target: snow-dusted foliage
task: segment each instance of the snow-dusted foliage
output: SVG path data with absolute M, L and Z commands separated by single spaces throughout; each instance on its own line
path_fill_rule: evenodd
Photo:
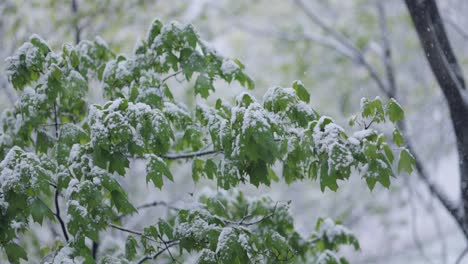
M 340 245 L 350 245 L 359 248 L 356 238 L 348 230 L 329 219 L 319 220 L 315 233 L 308 237 L 296 232 L 286 203 L 276 203 L 268 198 L 248 200 L 240 192 L 222 192 L 216 195 L 200 197 L 199 204 L 188 208 L 174 208 L 168 217 L 137 231 L 120 226 L 122 217 L 137 214 L 139 209 L 130 202 L 127 191 L 120 185 L 119 178 L 126 175 L 132 159 L 145 160 L 146 182 L 162 189 L 165 181 L 175 179 L 169 167 L 177 160 L 192 160 L 192 176 L 195 183 L 202 178 L 213 180 L 220 189 L 233 190 L 241 183 L 269 186 L 272 181 L 294 182 L 305 179 L 318 180 L 322 188 L 337 189 L 339 180 L 347 180 L 356 170 L 372 189 L 377 182 L 388 188 L 395 168 L 411 172 L 414 161 L 411 155 L 402 145 L 398 130 L 394 129 L 393 140 L 397 146 L 390 148 L 384 136 L 371 128 L 371 124 L 389 121 L 393 124 L 403 118 L 403 112 L 394 99 L 384 103 L 378 98 L 362 101 L 362 112 L 351 120 L 363 129 L 351 135 L 329 117 L 320 115 L 309 105 L 310 95 L 300 81 L 295 81 L 290 88 L 272 87 L 260 101 L 247 92 L 240 94 L 232 105 L 219 98 L 213 106 L 204 100 L 215 90 L 214 80 L 236 81 L 251 90 L 254 85 L 239 61 L 222 57 L 203 42 L 191 26 L 173 22 L 165 25 L 156 19 L 148 31 L 146 39 L 138 43 L 132 55 L 115 55 L 101 39 L 80 42 L 77 46 L 64 45 L 61 51 L 54 53 L 39 36 L 34 36 L 7 60 L 8 76 L 14 88 L 23 93 L 14 107 L 2 114 L 0 132 L 0 244 L 12 263 L 28 258 L 19 238 L 33 221 L 42 223 L 44 218 L 56 221 L 63 237 L 44 261 L 50 263 L 124 263 L 135 260 L 139 263 L 156 259 L 184 260 L 191 253 L 196 252 L 197 263 L 300 263 L 314 261 L 321 263 L 347 263 L 336 255 Z M 98 253 L 94 250 L 100 242 L 100 234 L 110 229 L 130 233 L 125 243 L 125 250 Z M 178 77 L 187 85 L 192 84 L 200 103 L 191 108 L 174 98 L 167 80 Z M 88 84 L 97 79 L 102 85 L 107 103 L 90 105 L 87 100 Z M 280 178 L 272 167 L 277 165 L 283 166 Z M 177 254 L 170 251 L 174 246 L 179 249 Z M 60 201 L 66 211 L 60 212 Z

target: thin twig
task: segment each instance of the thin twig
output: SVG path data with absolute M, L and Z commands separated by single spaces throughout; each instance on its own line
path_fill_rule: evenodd
M 376 4 L 378 12 L 382 46 L 383 50 L 382 59 L 384 65 L 385 71 L 387 78 L 387 89 L 389 93 L 390 97 L 394 97 L 396 90 L 396 83 L 393 63 L 389 37 L 389 33 L 386 20 L 386 14 L 384 5 L 384 1 L 380 0 L 376 0 Z
M 190 153 L 182 154 L 171 154 L 161 155 L 161 158 L 168 159 L 168 160 L 187 159 L 203 156 L 208 155 L 221 153 L 223 151 L 221 150 L 210 150 L 208 151 L 203 151 Z
M 167 246 L 158 252 L 151 256 L 146 256 L 141 259 L 137 262 L 137 264 L 141 264 L 148 260 L 155 259 L 158 257 L 171 247 L 176 246 L 180 243 L 178 242 L 171 242 L 173 243 L 168 243 Z
M 163 239 L 161 236 L 161 235 L 158 234 L 158 238 L 162 241 L 169 255 L 173 261 L 173 262 L 180 263 L 180 262 L 175 259 L 170 250 L 168 246 L 168 243 L 164 240 Z
M 245 226 L 249 226 L 258 224 L 263 221 L 271 217 L 276 213 L 277 205 L 279 203 L 276 203 L 273 209 L 273 211 L 269 214 L 256 221 L 248 223 L 243 223 L 239 222 L 239 225 Z
M 310 20 L 333 38 L 347 49 L 352 56 L 348 56 L 365 68 L 368 72 L 370 76 L 375 82 L 381 91 L 388 96 L 389 93 L 384 83 L 380 77 L 377 71 L 373 66 L 369 64 L 361 50 L 358 49 L 351 41 L 334 29 L 322 21 L 311 9 L 306 6 L 302 0 L 295 0 L 295 3 L 299 8 Z M 346 55 L 348 53 L 342 53 Z
M 67 242 L 69 241 L 69 238 L 64 221 L 63 220 L 60 215 L 60 209 L 58 200 L 59 194 L 59 192 L 57 188 L 55 191 L 55 195 L 54 199 L 55 203 L 55 211 L 56 209 L 55 215 L 60 224 L 63 234 Z
M 166 202 L 162 201 L 155 201 L 153 202 L 147 203 L 136 207 L 137 210 L 144 209 L 152 207 L 160 206 L 164 206 L 168 208 L 168 209 L 175 210 L 179 210 L 181 209 L 170 205 Z M 119 215 L 117 219 L 120 219 L 126 216 L 127 215 Z
M 425 261 L 427 263 L 433 263 L 429 257 L 426 254 L 424 250 L 424 246 L 423 246 L 418 234 L 416 225 L 417 213 L 416 208 L 414 205 L 413 192 L 411 183 L 409 178 L 405 178 L 406 184 L 405 184 L 408 189 L 409 194 L 410 212 L 411 227 L 413 240 L 421 256 Z
M 108 226 L 112 227 L 113 228 L 124 232 L 133 234 L 144 237 L 149 240 L 154 242 L 158 242 L 158 241 L 145 234 L 142 232 L 137 231 L 129 229 L 124 227 L 109 223 Z
M 176 76 L 181 73 L 182 73 L 182 70 L 178 70 L 180 71 L 174 72 L 174 73 L 169 75 L 162 79 L 159 85 L 160 86 L 161 86 L 169 79 Z
M 143 204 L 135 208 L 138 209 L 136 210 L 143 209 L 150 207 L 160 206 L 164 206 L 170 209 L 175 210 L 180 210 L 180 208 L 175 207 L 168 204 L 167 202 L 163 201 L 154 201 L 154 202 Z
M 72 0 L 71 4 L 71 8 L 73 16 L 73 25 L 75 32 L 75 44 L 79 44 L 79 43 L 81 39 L 81 29 L 79 26 L 78 7 L 77 1 L 76 0 Z

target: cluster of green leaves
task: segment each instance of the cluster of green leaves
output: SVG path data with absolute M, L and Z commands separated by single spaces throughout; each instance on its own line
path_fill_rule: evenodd
M 254 87 L 252 81 L 244 72 L 244 66 L 238 61 L 222 57 L 201 40 L 190 25 L 164 24 L 157 20 L 151 25 L 145 40 L 139 43 L 131 56 L 115 55 L 101 39 L 83 41 L 76 46 L 64 45 L 60 52 L 53 52 L 41 38 L 34 36 L 7 60 L 9 79 L 21 95 L 14 107 L 4 112 L 0 120 L 0 214 L 0 244 L 11 262 L 16 263 L 27 255 L 15 239 L 28 228 L 30 219 L 42 223 L 43 219 L 59 220 L 63 234 L 71 237 L 53 253 L 52 258 L 77 258 L 89 264 L 96 261 L 87 241 L 99 242 L 99 233 L 120 222 L 121 217 L 139 212 L 118 180 L 127 174 L 131 159 L 146 160 L 146 181 L 161 189 L 165 180 L 173 180 L 170 166 L 174 160 L 192 159 L 192 177 L 195 182 L 204 177 L 216 181 L 219 188 L 232 189 L 243 183 L 270 185 L 272 181 L 279 181 L 275 168 L 280 165 L 285 183 L 307 179 L 318 179 L 322 188 L 338 189 L 337 181 L 348 179 L 353 171 L 358 171 L 372 189 L 377 181 L 387 188 L 396 168 L 410 172 L 415 161 L 405 148 L 398 130 L 394 129 L 393 140 L 399 147 L 400 153 L 396 159 L 384 136 L 369 127 L 371 123 L 399 122 L 403 116 L 402 108 L 392 99 L 384 105 L 379 99 L 363 101 L 361 114 L 352 121 L 365 126 L 351 137 L 329 117 L 321 116 L 309 105 L 310 95 L 300 81 L 293 82 L 292 88 L 275 87 L 269 90 L 261 102 L 248 93 L 239 94 L 233 105 L 220 99 L 212 106 L 203 101 L 190 109 L 179 100 L 175 100 L 167 81 L 181 74 L 187 84 L 195 77 L 194 92 L 205 99 L 214 90 L 213 81 L 219 78 L 229 83 L 235 80 L 250 89 Z M 285 207 L 272 208 L 272 202 L 268 200 L 248 204 L 240 194 L 233 202 L 223 198 L 202 198 L 203 210 L 179 210 L 175 216 L 146 229 L 139 243 L 133 237 L 127 240 L 127 258 L 132 259 L 136 256 L 136 246 L 141 244 L 144 254 L 159 253 L 152 243 L 163 243 L 165 247 L 178 245 L 181 251 L 198 251 L 201 263 L 243 263 L 249 261 L 267 263 L 283 260 L 300 262 L 314 255 L 325 263 L 345 263 L 332 255 L 339 244 L 351 244 L 357 247 L 355 239 L 348 232 L 336 236 L 318 235 L 310 241 L 295 232 Z M 88 85 L 100 80 L 107 103 L 88 106 L 87 96 Z M 60 201 L 65 201 L 63 222 L 60 213 Z M 97 256 L 104 263 L 114 256 Z M 246 218 L 262 220 L 247 225 Z M 161 255 L 172 256 L 168 250 Z
M 252 90 L 254 86 L 253 81 L 243 72 L 244 66 L 240 61 L 223 58 L 201 40 L 191 25 L 182 25 L 176 22 L 164 25 L 159 20 L 155 20 L 150 27 L 145 40 L 138 43 L 135 49 L 135 54 L 129 57 L 122 55 L 108 62 L 103 75 L 104 88 L 109 98 L 122 97 L 129 97 L 131 101 L 137 100 L 155 107 L 159 107 L 163 96 L 173 97 L 166 83 L 164 78 L 161 74 L 171 71 L 183 73 L 187 81 L 191 80 L 195 73 L 197 74 L 194 87 L 195 93 L 206 99 L 214 89 L 213 82 L 217 77 L 229 82 L 235 80 Z
M 358 171 L 366 180 L 369 188 L 373 188 L 377 181 L 387 188 L 390 184 L 390 177 L 396 174 L 394 172 L 396 166 L 399 173 L 403 171 L 410 174 L 416 165 L 415 159 L 404 145 L 404 140 L 397 126 L 393 126 L 392 141 L 396 147 L 392 148 L 388 143 L 384 135 L 368 129 L 373 123 L 385 123 L 388 119 L 391 123 L 396 124 L 404 119 L 404 113 L 400 105 L 393 98 L 384 103 L 378 96 L 372 100 L 364 98 L 361 101 L 361 111 L 360 115 L 353 116 L 350 120 L 350 125 L 361 125 L 366 129 L 356 135 L 362 139 L 361 153 L 355 157 L 365 166 L 358 167 Z M 398 152 L 398 158 L 395 158 L 394 152 Z
M 295 263 L 348 263 L 342 258 L 338 258 L 335 253 L 341 245 L 352 245 L 355 249 L 359 249 L 359 245 L 355 237 L 344 227 L 335 223 L 330 219 L 321 219 L 317 222 L 316 231 L 310 237 L 304 237 L 294 229 L 293 219 L 288 212 L 289 203 L 279 204 L 266 197 L 252 201 L 248 201 L 241 192 L 233 193 L 221 192 L 214 195 L 201 195 L 199 207 L 177 210 L 166 220 L 159 220 L 156 224 L 146 227 L 142 235 L 137 238 L 133 235 L 129 235 L 127 239 L 125 256 L 129 261 L 138 259 L 139 255 L 147 256 L 156 254 L 168 246 L 175 246 L 179 248 L 178 255 L 167 256 L 168 259 L 184 259 L 184 253 L 200 252 L 195 263 L 204 264 L 229 263 L 276 263 L 280 262 Z

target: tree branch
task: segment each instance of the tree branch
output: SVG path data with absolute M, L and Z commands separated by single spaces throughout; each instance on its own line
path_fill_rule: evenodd
M 159 85 L 159 87 L 163 85 L 167 80 L 178 75 L 178 74 L 182 73 L 182 70 L 180 70 L 178 71 L 173 73 L 169 75 L 162 79 Z
M 459 225 L 461 225 L 463 221 L 463 217 L 460 213 L 459 207 L 452 201 L 449 198 L 430 178 L 428 172 L 422 164 L 420 159 L 417 155 L 409 139 L 406 134 L 407 133 L 401 132 L 404 138 L 408 149 L 413 155 L 415 159 L 416 163 L 416 170 L 419 176 L 429 189 L 432 194 L 435 195 L 448 212 L 449 212 Z
M 222 150 L 209 150 L 207 151 L 203 151 L 190 153 L 182 154 L 171 154 L 161 155 L 160 157 L 165 159 L 172 160 L 183 159 L 187 159 L 204 156 L 209 155 L 222 153 Z
M 312 22 L 322 29 L 326 33 L 330 35 L 334 39 L 348 49 L 352 56 L 350 57 L 354 60 L 360 65 L 366 69 L 370 76 L 375 82 L 381 91 L 389 97 L 391 97 L 387 88 L 382 80 L 379 75 L 376 69 L 366 60 L 364 55 L 351 41 L 334 29 L 326 24 L 307 7 L 302 0 L 294 0 L 296 4 Z
M 385 70 L 385 73 L 387 77 L 387 89 L 390 97 L 394 97 L 396 92 L 396 84 L 391 50 L 389 38 L 389 33 L 386 21 L 386 16 L 384 4 L 384 1 L 380 0 L 376 0 L 376 4 L 378 12 L 380 32 L 381 34 L 381 39 L 383 51 L 382 58 Z
M 67 242 L 69 241 L 69 237 L 67 232 L 65 224 L 60 215 L 60 209 L 58 200 L 59 194 L 59 192 L 57 188 L 55 191 L 55 195 L 54 199 L 55 203 L 55 211 L 56 209 L 55 215 L 60 224 L 63 234 Z
M 151 256 L 146 256 L 141 259 L 137 262 L 137 264 L 141 264 L 148 260 L 153 260 L 160 256 L 161 255 L 167 250 L 169 250 L 170 247 L 176 246 L 180 243 L 176 241 L 177 242 L 172 242 L 167 244 L 165 248 L 164 248 L 158 252 Z
M 164 206 L 168 208 L 168 209 L 175 210 L 179 210 L 181 209 L 170 205 L 163 201 L 154 201 L 154 202 L 143 204 L 135 208 L 138 210 L 153 207 L 160 206 Z M 117 219 L 121 219 L 127 215 L 119 215 Z
M 404 0 L 408 9 L 419 37 L 421 44 L 432 71 L 444 95 L 449 107 L 453 128 L 456 136 L 456 140 L 459 159 L 461 184 L 462 205 L 461 209 L 455 208 L 451 205 L 444 204 L 455 219 L 463 232 L 466 239 L 468 239 L 468 119 L 466 118 L 468 114 L 467 91 L 461 69 L 453 52 L 442 21 L 436 2 L 433 0 L 422 0 L 418 1 Z
M 81 29 L 78 24 L 79 21 L 77 20 L 79 19 L 78 14 L 78 5 L 76 1 L 77 0 L 72 0 L 71 4 L 71 8 L 73 16 L 73 25 L 75 32 L 75 44 L 79 44 L 79 43 L 81 40 Z

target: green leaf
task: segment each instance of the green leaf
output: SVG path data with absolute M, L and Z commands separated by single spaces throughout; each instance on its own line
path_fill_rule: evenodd
M 44 217 L 46 217 L 50 219 L 54 219 L 54 214 L 45 203 L 41 200 L 37 198 L 36 198 L 31 205 L 31 215 L 34 221 L 40 224 L 42 224 Z
M 374 121 L 378 123 L 384 121 L 385 121 L 385 115 L 381 99 L 377 97 L 373 100 L 369 101 L 368 99 L 364 98 L 361 99 L 361 116 L 365 118 L 372 117 Z
M 268 169 L 268 176 L 269 180 L 276 182 L 279 182 L 279 178 L 276 174 L 273 169 L 269 168 Z
M 194 159 L 192 165 L 192 177 L 195 183 L 197 183 L 201 177 L 203 177 L 205 174 L 204 169 L 205 161 L 200 159 Z
M 204 74 L 200 74 L 197 78 L 194 89 L 195 89 L 195 93 L 200 95 L 202 98 L 206 98 L 209 96 L 210 92 L 211 91 L 215 91 L 215 89 L 213 85 L 213 81 L 211 78 Z
M 395 128 L 392 133 L 394 143 L 398 145 L 398 146 L 402 146 L 404 143 L 404 139 L 400 132 L 397 128 Z
M 147 36 L 147 42 L 149 45 L 150 46 L 153 44 L 155 37 L 159 35 L 163 26 L 163 24 L 157 19 L 153 21 L 148 31 Z
M 149 160 L 146 166 L 146 171 L 147 175 L 146 178 L 146 182 L 152 181 L 155 186 L 160 189 L 162 188 L 163 184 L 163 177 L 164 177 L 172 181 L 173 181 L 173 177 L 166 163 L 160 158 L 156 156 L 152 155 Z
M 296 81 L 293 82 L 292 86 L 300 100 L 305 101 L 303 102 L 309 103 L 310 101 L 310 95 L 306 89 L 301 81 L 296 80 Z
M 119 153 L 116 153 L 112 154 L 110 159 L 109 162 L 109 167 L 108 169 L 110 173 L 116 172 L 120 175 L 124 176 L 126 171 L 126 168 L 129 168 L 129 161 L 123 154 Z
M 137 246 L 137 242 L 135 238 L 133 236 L 129 235 L 127 238 L 125 245 L 125 257 L 129 260 L 131 260 L 135 258 L 137 252 L 136 250 Z
M 396 122 L 401 121 L 404 117 L 404 112 L 400 105 L 399 104 L 395 99 L 391 98 L 388 102 L 387 109 L 387 114 L 391 122 L 395 123 Z
M 111 200 L 112 202 L 116 207 L 118 211 L 124 214 L 131 214 L 137 212 L 137 209 L 128 201 L 126 196 L 122 193 L 114 190 L 115 191 L 111 191 Z
M 161 219 L 158 222 L 158 228 L 160 233 L 166 235 L 169 240 L 172 240 L 173 238 L 173 229 L 169 223 Z
M 39 130 L 37 130 L 36 139 L 36 152 L 38 152 L 47 153 L 48 149 L 52 146 L 53 146 L 54 141 L 53 137 L 43 130 L 41 129 Z
M 207 178 L 211 180 L 214 179 L 217 173 L 217 166 L 215 162 L 212 161 L 214 160 L 208 159 L 205 164 L 205 170 Z
M 386 144 L 383 144 L 383 148 L 386 156 L 390 163 L 393 163 L 394 159 L 394 156 L 392 151 L 388 144 L 384 143 Z
M 17 244 L 13 242 L 10 242 L 6 244 L 5 243 L 4 248 L 6 253 L 9 261 L 12 263 L 20 263 L 20 259 L 28 260 L 27 255 L 25 251 L 22 247 Z
M 407 172 L 409 175 L 413 171 L 413 167 L 417 166 L 416 165 L 416 161 L 414 157 L 406 148 L 402 148 L 399 159 L 398 167 L 398 171 L 400 172 L 403 170 Z
M 149 226 L 145 228 L 144 227 L 144 231 L 145 235 L 150 236 L 151 236 L 155 239 L 159 239 L 159 233 L 155 226 L 153 225 L 151 225 Z
M 72 67 L 76 68 L 80 65 L 80 61 L 76 51 L 74 50 L 72 50 L 70 54 L 70 60 Z

